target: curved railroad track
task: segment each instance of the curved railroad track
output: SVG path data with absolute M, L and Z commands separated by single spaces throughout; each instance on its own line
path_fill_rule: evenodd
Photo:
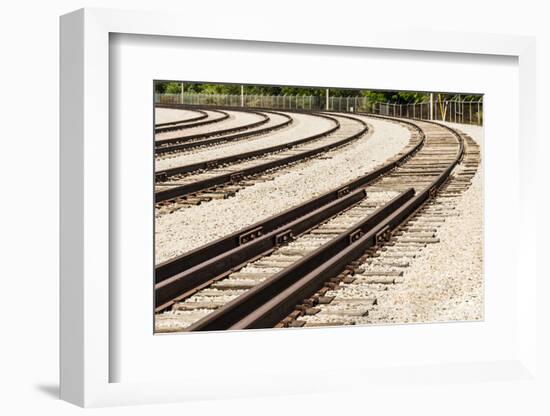
M 238 154 L 199 162 L 155 172 L 156 178 L 156 189 L 155 196 L 158 208 L 174 203 L 180 206 L 186 206 L 208 201 L 214 198 L 226 198 L 233 195 L 237 191 L 254 182 L 254 178 L 266 172 L 271 172 L 284 166 L 304 161 L 347 144 L 361 137 L 367 132 L 368 128 L 364 120 L 341 114 L 337 115 L 315 114 L 316 116 L 330 121 L 334 124 L 322 132 L 284 143 Z
M 242 131 L 256 127 L 269 122 L 269 116 L 259 111 L 247 109 L 232 110 L 215 110 L 216 112 L 223 114 L 224 118 L 216 118 L 214 126 L 210 123 L 192 127 L 183 130 L 179 129 L 159 133 L 155 133 L 155 149 L 159 148 L 215 136 Z M 211 110 L 202 110 L 205 111 L 213 111 Z
M 404 265 L 400 251 L 406 257 L 408 249 L 436 242 L 431 228 L 417 223 L 423 221 L 431 224 L 431 218 L 446 212 L 437 205 L 450 194 L 457 195 L 467 188 L 479 162 L 479 150 L 471 139 L 436 123 L 397 120 L 415 129 L 409 145 L 393 158 L 370 173 L 296 207 L 156 266 L 156 331 L 189 331 L 258 328 L 289 326 L 350 324 L 359 320 L 377 303 L 375 298 L 356 299 L 349 295 L 340 299 L 333 293 L 341 286 L 356 284 L 385 285 L 403 271 L 392 268 Z M 365 260 L 378 259 L 365 267 Z
M 408 305 L 396 305 L 387 301 L 389 292 L 393 290 L 399 291 L 403 283 L 407 282 L 409 269 L 428 246 L 439 243 L 439 230 L 449 218 L 456 216 L 455 207 L 463 192 L 468 189 L 480 163 L 480 153 L 478 144 L 468 135 L 461 133 L 464 145 L 463 160 L 454 170 L 452 175 L 439 189 L 436 197 L 430 199 L 405 221 L 398 226 L 387 241 L 382 241 L 376 246 L 369 248 L 356 260 L 348 264 L 345 269 L 334 276 L 309 298 L 305 298 L 296 305 L 290 314 L 274 326 L 279 327 L 303 327 L 366 324 L 392 321 L 397 312 L 397 308 L 408 308 Z
M 196 109 L 186 109 L 189 111 L 193 111 L 201 113 L 201 115 L 193 118 L 158 124 L 155 125 L 155 134 L 162 133 L 171 132 L 176 130 L 180 131 L 197 127 L 221 122 L 228 119 L 230 116 L 227 112 L 215 109 L 202 110 Z M 172 106 L 167 108 L 177 109 L 183 108 Z M 159 108 L 166 108 L 168 107 L 162 107 L 156 106 Z
M 204 110 L 196 109 L 181 108 L 180 106 L 172 106 L 168 105 L 156 104 L 155 107 L 155 114 L 157 108 L 165 108 L 175 110 L 182 110 L 189 113 L 197 113 L 189 117 L 180 118 L 173 120 L 163 122 L 155 123 L 155 133 L 159 129 L 176 125 L 181 124 L 190 123 L 195 121 L 202 120 L 208 117 L 208 113 Z
M 263 114 L 268 118 L 267 123 L 260 124 L 236 133 L 232 130 L 228 133 L 215 130 L 209 133 L 199 134 L 176 143 L 156 146 L 155 153 L 158 160 L 162 160 L 162 156 L 169 157 L 173 157 L 191 149 L 224 144 L 224 143 L 231 142 L 269 133 L 291 125 L 294 120 L 290 115 L 283 113 L 272 111 L 263 111 L 259 114 Z

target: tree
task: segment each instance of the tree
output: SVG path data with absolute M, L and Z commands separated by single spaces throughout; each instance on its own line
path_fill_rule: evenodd
M 421 92 L 357 89 L 351 89 L 329 88 L 329 95 L 332 97 L 365 97 L 369 103 L 379 102 L 397 104 L 406 104 L 424 102 L 429 101 L 431 93 Z M 244 93 L 248 95 L 280 95 L 303 96 L 314 96 L 324 99 L 326 92 L 326 88 L 316 87 L 279 86 L 259 85 L 244 85 Z M 241 84 L 202 83 L 184 82 L 184 93 L 207 94 L 220 94 L 224 95 L 231 94 L 239 95 L 241 92 Z M 159 81 L 155 83 L 155 91 L 160 93 L 181 94 L 181 82 Z M 443 119 L 447 111 L 447 101 L 456 97 L 456 94 L 448 93 L 437 93 L 438 109 Z M 481 99 L 483 95 L 467 95 L 460 98 L 477 100 Z
M 167 83 L 165 90 L 166 93 L 171 94 L 180 94 L 181 92 L 181 85 L 180 83 L 170 82 L 171 83 Z

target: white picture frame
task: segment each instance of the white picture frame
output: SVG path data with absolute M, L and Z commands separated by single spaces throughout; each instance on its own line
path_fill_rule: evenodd
M 350 388 L 349 382 L 333 384 L 317 380 L 305 386 L 289 369 L 265 375 L 265 379 L 223 387 L 228 380 L 222 376 L 216 384 L 203 379 L 181 377 L 168 381 L 113 382 L 110 367 L 117 358 L 110 347 L 110 314 L 111 302 L 109 277 L 112 265 L 110 257 L 110 172 L 113 168 L 109 155 L 110 117 L 109 56 L 111 34 L 182 37 L 281 43 L 283 50 L 285 44 L 317 45 L 394 50 L 423 51 L 452 54 L 502 55 L 517 58 L 519 70 L 519 135 L 522 145 L 519 152 L 519 191 L 518 210 L 522 214 L 516 224 L 523 231 L 516 247 L 518 269 L 522 272 L 517 298 L 516 328 L 513 339 L 518 343 L 512 355 L 498 360 L 461 363 L 446 362 L 433 366 L 419 362 L 414 376 L 428 387 L 436 372 L 440 380 L 479 383 L 483 379 L 539 383 L 536 358 L 537 338 L 536 318 L 537 314 L 536 292 L 537 280 L 542 278 L 536 267 L 536 217 L 528 214 L 538 202 L 528 195 L 534 195 L 534 183 L 530 180 L 536 168 L 536 112 L 526 110 L 526 103 L 535 102 L 536 81 L 535 38 L 471 33 L 440 33 L 374 28 L 351 28 L 348 32 L 335 34 L 318 29 L 304 33 L 297 29 L 289 28 L 283 32 L 268 25 L 242 36 L 233 34 L 230 24 L 208 27 L 178 14 L 96 9 L 83 9 L 61 17 L 61 368 L 61 398 L 82 407 L 181 401 L 219 397 L 250 397 L 258 395 L 324 392 Z M 410 381 L 410 371 L 369 367 L 368 377 L 362 369 L 340 368 L 327 373 L 372 386 L 375 379 L 393 383 Z M 212 339 L 220 334 L 205 334 Z

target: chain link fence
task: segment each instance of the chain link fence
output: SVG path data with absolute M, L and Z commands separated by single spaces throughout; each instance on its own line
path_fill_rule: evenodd
M 390 116 L 452 122 L 457 123 L 483 125 L 483 100 L 463 99 L 457 98 L 450 100 L 437 100 L 423 102 L 404 104 L 373 102 L 366 97 L 329 97 L 327 103 L 327 98 L 323 96 L 287 95 L 272 96 L 260 95 L 185 94 L 167 94 L 155 93 L 155 104 L 178 104 L 204 106 L 261 108 L 287 110 L 324 111 L 347 112 L 360 112 Z
M 451 100 L 434 100 L 432 105 L 430 102 L 424 102 L 404 104 L 382 103 L 373 103 L 369 112 L 373 114 L 429 120 L 444 121 L 465 124 L 483 125 L 483 103 L 482 99 L 477 100 L 459 99 L 453 99 Z
M 178 104 L 208 106 L 222 106 L 277 109 L 321 111 L 326 109 L 325 101 L 321 97 L 315 96 L 297 96 L 283 95 L 277 96 L 255 95 L 241 95 L 203 94 L 163 94 L 155 93 L 155 102 L 162 104 Z

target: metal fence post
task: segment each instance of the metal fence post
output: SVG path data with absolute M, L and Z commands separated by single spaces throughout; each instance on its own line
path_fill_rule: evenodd
M 478 125 L 481 125 L 481 115 L 480 104 L 480 100 L 478 100 L 477 103 L 478 110 L 477 115 L 478 121 Z
M 452 110 L 454 110 L 454 121 L 456 124 L 456 103 L 453 102 L 453 100 L 450 101 L 450 106 Z M 452 118 L 453 111 L 452 111 L 451 111 L 450 115 L 450 119 L 451 123 L 453 120 L 453 116 Z
M 258 108 L 289 109 L 317 111 L 324 110 L 337 112 L 364 112 L 388 116 L 445 121 L 460 123 L 482 125 L 482 100 L 468 99 L 460 97 L 444 101 L 440 101 L 430 92 L 430 101 L 423 101 L 415 103 L 394 103 L 389 101 L 383 102 L 378 101 L 372 102 L 366 97 L 354 96 L 331 97 L 329 89 L 326 89 L 325 97 L 309 95 L 244 95 L 244 85 L 241 85 L 240 94 L 193 94 L 184 92 L 184 86 L 181 82 L 182 90 L 178 93 L 162 93 L 154 92 L 154 104 L 178 104 L 218 106 L 235 106 Z M 477 112 L 473 105 L 477 105 Z

